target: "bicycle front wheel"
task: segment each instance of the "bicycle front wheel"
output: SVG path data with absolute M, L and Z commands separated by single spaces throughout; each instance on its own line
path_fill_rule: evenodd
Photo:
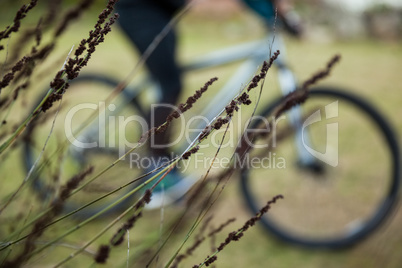
M 256 117 L 250 129 L 268 125 L 264 131 L 269 132 L 269 140 L 254 142 L 255 148 L 248 166 L 241 172 L 241 188 L 250 209 L 256 213 L 272 195 L 281 194 L 286 198 L 274 206 L 261 221 L 263 226 L 281 240 L 302 246 L 313 248 L 340 248 L 350 246 L 364 238 L 380 225 L 390 213 L 397 200 L 400 173 L 398 144 L 391 128 L 384 118 L 366 101 L 345 91 L 329 88 L 317 88 L 310 91 L 308 100 L 301 106 L 277 118 L 268 118 L 281 103 L 281 99 L 274 102 L 262 113 L 262 117 Z
M 112 93 L 119 83 L 115 80 L 99 75 L 83 75 L 72 81 L 61 102 L 57 103 L 38 120 L 29 125 L 27 131 L 29 138 L 24 139 L 24 161 L 27 172 L 31 169 L 37 159 L 43 154 L 36 166 L 32 183 L 33 190 L 37 193 L 42 203 L 47 204 L 52 203 L 59 194 L 61 186 L 66 184 L 70 179 L 91 167 L 95 170 L 82 183 L 96 176 L 96 179 L 80 191 L 70 197 L 64 205 L 66 212 L 70 212 L 103 196 L 134 179 L 142 173 L 131 159 L 138 160 L 138 155 L 129 154 L 118 160 L 134 146 L 136 146 L 141 134 L 147 130 L 144 113 L 136 101 L 136 94 L 131 90 L 125 89 L 119 94 L 113 97 Z M 123 195 L 131 186 L 106 197 L 76 214 L 81 217 L 85 217 L 95 214 Z M 43 147 L 48 138 L 47 146 L 42 153 Z M 41 97 L 36 103 L 40 103 Z M 112 211 L 119 207 L 117 205 Z

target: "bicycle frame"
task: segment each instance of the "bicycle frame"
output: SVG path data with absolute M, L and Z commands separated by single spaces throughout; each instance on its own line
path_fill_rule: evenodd
M 253 76 L 262 62 L 270 58 L 272 51 L 280 50 L 281 54 L 275 62 L 275 64 L 278 69 L 278 81 L 283 97 L 297 89 L 297 81 L 292 71 L 287 67 L 286 60 L 286 53 L 284 43 L 280 35 L 276 35 L 272 37 L 268 35 L 267 37 L 261 40 L 247 43 L 216 51 L 210 53 L 182 67 L 184 72 L 219 66 L 238 61 L 244 61 L 241 65 L 224 86 L 219 91 L 211 102 L 206 106 L 201 114 L 207 118 L 210 122 L 222 111 L 222 107 L 221 103 L 228 103 L 240 92 L 236 90 Z M 296 131 L 296 138 L 295 140 L 300 164 L 304 165 L 308 165 L 316 161 L 314 157 L 308 153 L 304 146 L 304 144 L 310 145 L 308 133 L 302 136 L 301 121 L 301 113 L 299 107 L 294 107 L 290 112 L 291 122 Z M 204 128 L 206 125 L 199 124 L 199 129 Z
M 210 122 L 224 110 L 226 105 L 240 92 L 241 86 L 252 77 L 257 72 L 263 61 L 268 60 L 272 51 L 280 50 L 281 54 L 275 62 L 275 65 L 278 69 L 278 79 L 281 92 L 284 96 L 297 89 L 297 81 L 292 71 L 287 67 L 286 60 L 286 53 L 284 43 L 280 35 L 275 35 L 274 37 L 268 36 L 263 39 L 215 51 L 201 57 L 189 63 L 185 64 L 181 67 L 183 73 L 220 66 L 238 61 L 243 61 L 236 71 L 203 110 L 199 113 Z M 309 137 L 307 132 L 302 138 L 301 121 L 301 113 L 299 107 L 294 107 L 290 112 L 291 122 L 296 131 L 296 137 L 295 141 L 300 163 L 306 165 L 316 162 L 315 158 L 304 148 L 305 144 L 309 145 Z M 118 114 L 122 108 L 147 89 L 151 85 L 155 85 L 150 77 L 145 77 L 145 79 L 133 87 L 129 87 L 124 90 L 125 97 L 123 102 L 116 106 L 121 109 L 116 109 L 112 114 Z M 96 136 L 90 130 L 83 133 L 84 139 L 90 137 Z M 204 120 L 197 124 L 197 129 L 204 129 L 207 124 Z M 184 151 L 188 145 L 185 144 L 179 148 L 179 151 Z M 190 139 L 195 139 L 198 134 L 194 134 Z M 155 89 L 159 91 L 156 95 L 160 94 L 157 84 Z M 97 127 L 98 122 L 94 122 Z

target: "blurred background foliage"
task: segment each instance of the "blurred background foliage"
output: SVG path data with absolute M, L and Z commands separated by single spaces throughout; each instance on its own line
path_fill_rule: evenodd
M 302 1 L 292 1 L 296 9 L 303 19 L 304 23 L 309 27 L 331 29 L 331 37 L 336 38 L 357 38 L 366 37 L 379 38 L 391 40 L 400 40 L 402 37 L 402 4 L 397 1 L 386 1 L 380 0 L 364 1 L 354 0 L 350 1 L 345 5 L 345 1 L 323 0 L 304 0 Z M 225 18 L 232 16 L 241 10 L 242 5 L 240 0 L 216 0 L 214 1 L 201 1 L 197 8 L 199 15 L 216 16 L 216 17 Z M 27 1 L 21 0 L 1 0 L 0 5 L 1 10 L 16 10 Z M 97 0 L 92 8 L 93 11 L 103 8 L 105 0 Z M 64 8 L 66 8 L 75 4 L 79 0 L 62 0 Z M 38 3 L 43 8 L 47 6 L 49 2 L 55 0 L 43 0 Z M 6 14 L 2 14 L 1 20 L 9 20 L 8 16 L 13 16 L 13 11 Z M 353 8 L 355 2 L 356 8 Z

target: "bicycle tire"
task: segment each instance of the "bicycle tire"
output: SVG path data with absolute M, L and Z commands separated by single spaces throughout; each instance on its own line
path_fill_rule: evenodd
M 389 177 L 388 186 L 384 187 L 381 197 L 377 199 L 377 203 L 374 211 L 358 226 L 351 230 L 338 233 L 334 236 L 328 235 L 324 235 L 316 236 L 309 231 L 318 232 L 319 227 L 315 228 L 312 224 L 310 228 L 315 230 L 299 231 L 294 231 L 301 226 L 293 227 L 288 226 L 302 225 L 302 220 L 299 218 L 291 218 L 284 213 L 273 216 L 272 213 L 281 208 L 277 208 L 282 202 L 275 204 L 269 212 L 261 220 L 261 224 L 264 229 L 280 240 L 291 244 L 308 248 L 321 249 L 340 249 L 352 246 L 361 241 L 369 235 L 383 223 L 391 214 L 397 202 L 398 198 L 400 174 L 400 159 L 398 143 L 394 133 L 390 125 L 386 120 L 370 103 L 358 96 L 352 94 L 347 91 L 331 87 L 320 87 L 310 90 L 306 104 L 315 99 L 333 98 L 354 108 L 361 112 L 379 132 L 387 151 L 389 163 Z M 241 173 L 241 191 L 248 207 L 253 213 L 257 213 L 262 206 L 258 199 L 257 190 L 252 187 L 253 180 L 263 180 L 256 177 L 257 171 L 248 168 L 244 168 Z M 264 118 L 270 115 L 278 105 L 282 103 L 283 98 L 279 98 L 270 104 L 261 114 Z M 371 186 L 381 188 L 382 183 L 377 181 L 372 185 L 370 185 L 369 179 L 370 175 L 367 175 L 365 184 L 360 186 L 368 189 Z M 334 220 L 328 218 L 333 214 L 337 217 L 339 213 L 330 211 L 327 221 Z M 307 192 L 307 194 L 319 196 L 318 191 L 314 187 L 315 192 Z M 363 195 L 356 191 L 353 201 Z M 288 217 L 284 223 L 278 220 L 277 217 Z M 332 202 L 342 204 L 342 197 L 332 201 Z M 368 148 L 360 148 L 360 154 L 364 154 Z M 290 191 L 283 201 L 293 197 Z M 313 213 L 306 215 L 306 217 L 313 218 L 317 216 Z M 365 169 L 369 170 L 371 166 L 366 166 L 361 171 L 363 175 Z M 342 167 L 340 163 L 337 168 L 346 170 L 346 167 Z M 250 127 L 252 129 L 257 126 L 258 121 Z M 303 213 L 310 211 L 308 206 Z M 289 178 L 282 178 L 282 183 L 285 184 L 283 181 Z M 365 140 L 361 136 L 357 140 Z M 303 202 L 303 200 L 296 200 L 295 202 Z M 350 152 L 352 147 L 349 142 Z M 354 208 L 354 203 L 349 205 Z M 303 190 L 296 189 L 302 193 Z M 285 142 L 293 139 L 286 139 Z M 279 144 L 279 149 L 283 144 Z M 359 130 L 362 126 L 358 125 Z M 318 217 L 319 221 L 323 219 Z M 359 204 L 360 200 L 355 203 Z M 266 176 L 265 180 L 269 180 Z
M 74 88 L 81 89 L 80 86 L 83 87 L 89 84 L 96 89 L 103 88 L 104 94 L 102 97 L 98 97 L 98 100 L 104 100 L 104 96 L 108 96 L 112 90 L 116 88 L 119 82 L 113 79 L 103 75 L 91 74 L 85 74 L 70 82 L 70 86 L 66 94 L 73 94 Z M 49 190 L 49 177 L 44 176 L 42 173 L 35 174 L 32 180 L 31 187 L 39 198 L 40 202 L 47 202 L 51 204 L 54 193 Z M 29 172 L 35 161 L 38 154 L 35 150 L 35 146 L 33 144 L 32 137 L 35 137 L 35 132 L 32 134 L 35 129 L 34 124 L 27 126 L 27 133 L 30 133 L 30 138 L 24 139 L 23 148 L 23 155 L 26 172 Z M 107 206 L 108 204 L 124 194 L 120 192 L 119 194 L 101 205 L 92 205 L 79 212 L 75 213 L 74 217 L 83 218 L 91 216 L 97 213 Z M 139 105 L 137 100 L 130 91 L 126 88 L 121 91 L 122 98 L 130 101 L 128 105 L 140 116 L 145 117 L 145 112 Z M 70 198 L 74 200 L 69 200 L 64 205 L 64 212 L 70 212 L 84 205 L 87 202 L 76 202 L 74 198 Z M 123 202 L 113 208 L 103 215 L 108 215 L 120 210 L 130 202 L 130 197 Z M 91 153 L 100 154 L 104 153 L 100 147 L 96 147 Z M 38 105 L 43 98 L 42 95 L 35 104 Z M 84 102 L 85 98 L 78 100 L 78 103 Z M 131 190 L 134 186 L 132 186 L 124 192 Z M 63 102 L 67 102 L 65 100 L 66 96 L 63 97 Z M 117 154 L 114 159 L 118 158 Z

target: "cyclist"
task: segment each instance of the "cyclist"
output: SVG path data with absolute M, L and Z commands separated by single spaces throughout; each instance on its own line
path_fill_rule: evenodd
M 117 12 L 120 14 L 119 23 L 122 29 L 129 38 L 135 45 L 141 54 L 145 52 L 148 47 L 154 39 L 170 21 L 180 8 L 185 5 L 186 0 L 120 0 L 117 5 Z M 176 104 L 182 89 L 180 69 L 176 61 L 176 32 L 174 27 L 159 44 L 146 61 L 146 65 L 150 74 L 160 87 L 162 95 L 160 101 L 161 104 L 168 104 L 172 105 Z M 283 0 L 278 0 L 274 1 L 266 0 L 243 0 L 247 5 L 264 19 L 268 28 L 272 28 L 275 22 L 276 9 L 281 24 L 292 34 L 298 34 L 300 30 L 298 22 L 288 16 L 290 9 L 289 1 Z M 166 190 L 163 197 L 166 203 L 174 201 L 175 197 L 169 200 L 169 192 L 185 192 L 191 185 L 186 184 L 180 178 L 179 172 L 174 170 L 163 180 Z M 151 149 L 154 158 L 160 159 L 169 155 L 168 149 L 163 145 L 168 143 L 169 139 L 169 130 L 167 133 L 155 135 Z M 156 108 L 149 116 L 147 121 L 155 126 L 162 124 L 166 119 L 167 114 L 171 113 L 171 108 L 161 105 Z M 154 191 L 151 206 L 158 207 L 162 196 L 160 196 L 161 188 L 157 187 Z M 154 118 L 149 117 L 153 114 Z

